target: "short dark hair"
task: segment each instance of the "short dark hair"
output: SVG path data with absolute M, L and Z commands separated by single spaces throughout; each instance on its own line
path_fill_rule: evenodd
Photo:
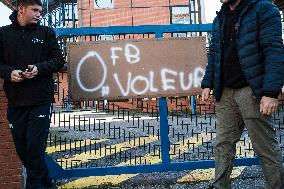
M 44 6 L 43 5 L 41 0 L 18 0 L 17 2 L 17 6 L 22 5 L 22 6 L 35 5 L 36 4 L 40 6 Z

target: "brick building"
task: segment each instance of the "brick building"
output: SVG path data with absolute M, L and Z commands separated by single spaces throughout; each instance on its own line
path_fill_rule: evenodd
M 166 24 L 177 23 L 178 19 L 180 23 L 200 23 L 204 22 L 204 11 L 201 10 L 204 8 L 204 1 L 202 0 L 133 0 L 92 0 L 88 1 L 84 0 L 78 0 L 78 26 L 121 26 L 144 25 L 153 25 Z

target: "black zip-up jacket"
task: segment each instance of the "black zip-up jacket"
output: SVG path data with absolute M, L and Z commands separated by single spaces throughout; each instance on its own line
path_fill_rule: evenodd
M 19 25 L 16 21 L 16 11 L 10 17 L 12 24 L 0 28 L 0 76 L 4 81 L 4 90 L 8 99 L 8 106 L 13 107 L 30 106 L 50 103 L 54 101 L 54 90 L 53 73 L 60 71 L 65 64 L 65 60 L 62 55 L 61 49 L 59 47 L 54 30 L 47 27 L 38 25 L 26 26 L 24 27 Z M 25 70 L 28 65 L 35 65 L 38 70 L 38 75 L 32 79 L 26 79 L 20 83 L 11 82 L 11 72 L 14 70 Z

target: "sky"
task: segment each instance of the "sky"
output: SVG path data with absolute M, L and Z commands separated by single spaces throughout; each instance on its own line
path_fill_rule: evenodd
M 220 0 L 204 0 L 205 2 L 205 16 L 207 23 L 212 23 L 214 18 L 215 18 L 216 14 L 216 11 L 219 11 L 221 7 L 222 3 L 221 5 Z
M 0 2 L 0 26 L 2 26 L 10 24 L 10 22 L 9 18 L 8 18 L 12 11 L 9 9 L 4 5 Z
M 220 9 L 221 4 L 219 0 L 204 0 L 205 2 L 205 16 L 207 23 L 212 23 L 213 20 L 216 14 L 216 11 Z M 10 10 L 6 7 L 0 2 L 0 26 L 4 26 L 5 25 L 10 24 L 10 20 L 8 18 L 11 13 L 11 10 Z

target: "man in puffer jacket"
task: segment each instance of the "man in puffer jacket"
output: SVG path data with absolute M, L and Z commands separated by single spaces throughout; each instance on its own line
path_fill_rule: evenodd
M 271 114 L 277 110 L 278 104 L 277 100 L 284 82 L 284 53 L 282 41 L 281 18 L 278 8 L 271 2 L 267 0 L 220 0 L 223 4 L 213 23 L 212 36 L 205 75 L 202 82 L 202 100 L 207 101 L 210 93 L 211 89 L 216 98 L 216 110 L 217 122 L 215 156 L 215 177 L 212 188 L 221 189 L 231 189 L 230 177 L 236 152 L 236 143 L 239 141 L 245 126 L 247 129 L 255 152 L 260 159 L 265 178 L 267 189 L 284 189 L 284 176 L 281 152 L 272 123 L 272 118 Z
M 0 28 L 0 77 L 4 79 L 4 90 L 8 99 L 8 110 L 7 115 L 17 153 L 27 171 L 26 189 L 56 188 L 49 176 L 49 173 L 45 161 L 45 151 L 48 132 L 50 125 L 51 104 L 54 100 L 53 73 L 61 70 L 65 62 L 58 44 L 54 31 L 50 28 L 42 26 L 38 24 L 41 15 L 42 5 L 40 0 L 18 0 L 18 10 L 13 13 L 10 17 L 12 24 Z

